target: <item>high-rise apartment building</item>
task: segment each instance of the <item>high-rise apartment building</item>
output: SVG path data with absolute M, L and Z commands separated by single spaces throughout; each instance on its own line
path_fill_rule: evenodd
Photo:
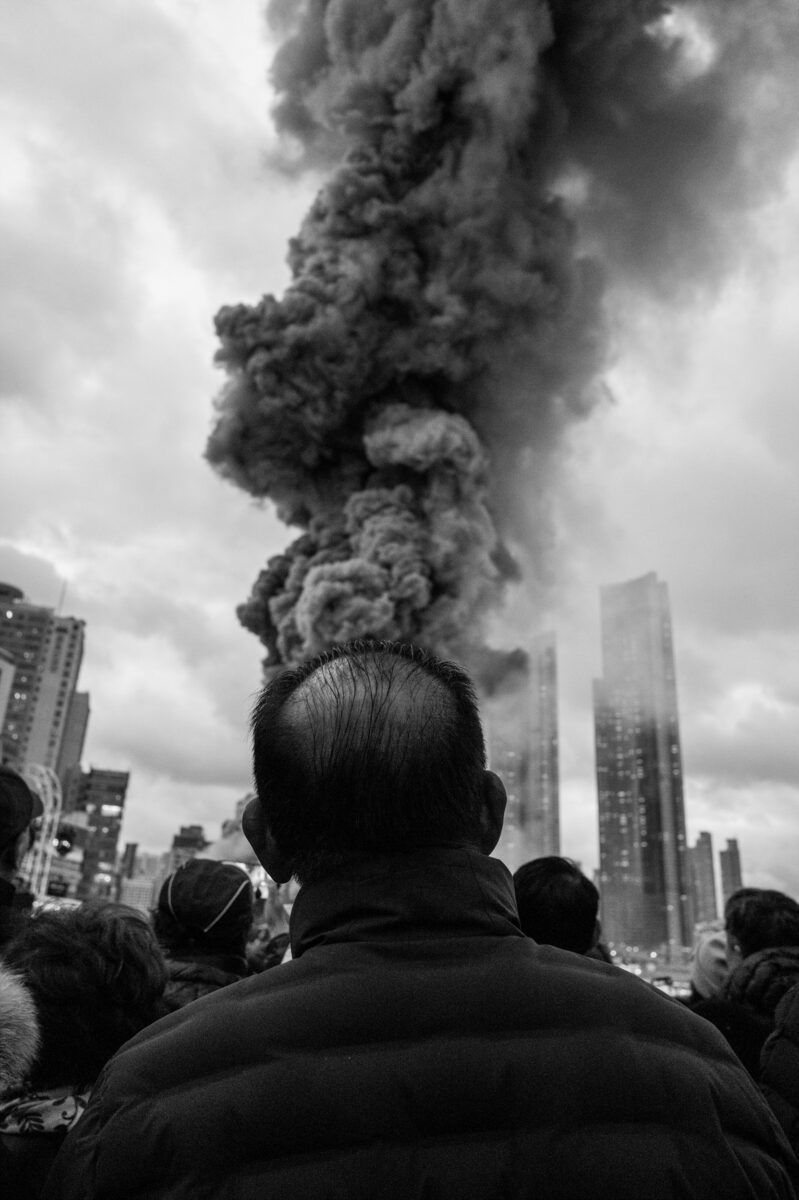
M 488 767 L 500 777 L 505 787 L 507 799 L 503 826 L 499 842 L 494 853 L 513 872 L 531 857 L 524 831 L 524 817 L 527 801 L 529 754 L 523 743 L 523 739 L 518 733 L 514 734 L 502 721 L 486 720 L 486 735 Z
M 8 706 L 11 696 L 16 668 L 14 660 L 6 650 L 0 648 L 0 732 L 3 729 Z
M 187 826 L 181 826 L 179 832 L 173 836 L 172 846 L 169 853 L 168 872 L 171 873 L 187 862 L 201 854 L 210 844 L 205 836 L 204 827 L 199 825 L 191 825 Z
M 727 848 L 720 851 L 721 882 L 722 892 L 722 903 L 725 904 L 731 895 L 743 886 L 740 852 L 737 839 L 727 839 Z
M 718 915 L 712 839 L 711 834 L 706 831 L 701 831 L 694 846 L 690 848 L 691 879 L 692 883 L 694 918 L 696 922 L 716 921 Z
M 528 774 L 528 804 L 524 814 L 525 838 L 531 850 L 529 858 L 560 854 L 558 717 L 557 690 L 557 653 L 555 633 L 546 633 L 535 640 L 530 655 L 530 754 Z
M 89 694 L 85 692 L 74 692 L 67 711 L 56 768 L 57 773 L 65 791 L 70 772 L 80 765 L 83 752 L 90 713 L 90 701 Z
M 601 588 L 602 679 L 594 681 L 595 744 L 599 815 L 600 885 L 603 931 L 608 941 L 670 952 L 691 944 L 693 930 L 684 811 L 682 767 L 671 620 L 666 585 L 652 572 L 640 578 Z
M 485 725 L 489 767 L 503 779 L 508 797 L 503 831 L 496 853 L 511 870 L 534 858 L 559 852 L 559 781 L 556 641 L 553 633 L 536 638 L 531 647 L 524 684 L 512 692 L 483 703 L 482 709 Z
M 114 890 L 118 843 L 130 773 L 91 767 L 88 772 L 81 772 L 70 801 L 76 811 L 85 813 L 87 830 L 79 892 L 80 897 L 99 896 L 111 896 Z M 69 815 L 65 814 L 65 820 L 69 821 Z
M 83 653 L 84 622 L 75 618 L 58 616 L 51 608 L 30 603 L 17 587 L 0 583 L 0 647 L 13 661 L 16 668 L 2 728 L 2 755 L 5 760 L 20 768 L 29 763 L 56 769 Z

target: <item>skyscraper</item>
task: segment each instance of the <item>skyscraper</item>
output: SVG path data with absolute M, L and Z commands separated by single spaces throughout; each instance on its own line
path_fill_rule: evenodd
M 90 713 L 89 693 L 74 691 L 67 712 L 56 768 L 57 773 L 65 790 L 70 771 L 80 766 Z
M 528 773 L 528 803 L 525 815 L 526 838 L 531 850 L 530 857 L 560 854 L 558 717 L 557 694 L 557 655 L 555 633 L 546 633 L 535 639 L 530 656 L 530 759 Z
M 727 848 L 720 851 L 720 855 L 722 898 L 722 903 L 725 904 L 731 895 L 743 886 L 740 853 L 737 839 L 727 839 Z
M 651 949 L 664 947 L 672 952 L 691 943 L 692 922 L 684 811 L 682 768 L 671 623 L 667 587 L 652 572 L 638 579 L 601 588 L 603 678 L 594 682 L 595 747 L 599 813 L 600 883 L 603 929 L 608 940 Z
M 485 702 L 482 707 L 486 736 L 489 766 L 503 779 L 507 793 L 506 818 L 497 854 L 511 870 L 536 857 L 559 853 L 559 787 L 556 641 L 553 632 L 534 638 L 529 654 L 526 677 L 521 687 Z
M 114 886 L 118 843 L 130 773 L 91 767 L 88 772 L 81 772 L 71 800 L 76 811 L 86 813 L 87 834 L 83 858 L 79 897 L 110 896 Z M 67 812 L 65 819 L 70 820 Z
M 58 616 L 51 608 L 30 603 L 19 589 L 7 584 L 0 584 L 0 646 L 13 661 L 15 668 L 12 690 L 8 699 L 2 730 L 2 757 L 13 765 L 21 767 L 28 763 L 55 769 L 82 659 L 85 622 L 71 617 Z
M 11 695 L 16 668 L 14 660 L 6 650 L 0 648 L 0 731 L 4 728 L 6 714 Z
M 690 848 L 689 854 L 690 858 L 694 913 L 694 919 L 698 922 L 714 921 L 718 917 L 712 838 L 710 832 L 704 831 L 699 834 L 695 847 Z

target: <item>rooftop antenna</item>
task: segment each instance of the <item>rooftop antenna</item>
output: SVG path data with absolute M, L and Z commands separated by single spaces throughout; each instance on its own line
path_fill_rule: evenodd
M 63 579 L 56 611 L 56 615 L 62 615 L 62 611 L 67 591 L 68 581 Z

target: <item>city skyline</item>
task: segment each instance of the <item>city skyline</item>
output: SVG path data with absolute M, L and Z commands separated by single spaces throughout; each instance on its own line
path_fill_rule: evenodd
M 93 697 L 85 760 L 131 771 L 124 838 L 158 849 L 181 823 L 216 827 L 250 783 L 246 719 L 260 681 L 260 646 L 237 623 L 235 612 L 260 566 L 287 543 L 272 506 L 260 507 L 213 475 L 202 455 L 222 377 L 214 368 L 213 315 L 221 305 L 281 292 L 288 279 L 285 251 L 319 187 L 322 170 L 301 173 L 273 132 L 266 74 L 275 46 L 257 3 L 141 3 L 122 36 L 112 9 L 80 0 L 74 5 L 18 6 L 11 11 L 0 76 L 8 119 L 0 209 L 0 231 L 10 247 L 0 326 L 4 367 L 0 390 L 0 578 L 17 583 L 35 604 L 63 606 L 90 628 L 80 683 Z M 545 629 L 557 628 L 559 637 L 561 848 L 590 872 L 597 862 L 590 681 L 600 670 L 596 586 L 657 570 L 669 583 L 676 637 L 689 842 L 703 830 L 741 841 L 747 881 L 799 893 L 794 846 L 799 808 L 799 621 L 795 609 L 799 420 L 794 399 L 799 248 L 799 160 L 783 169 L 767 123 L 747 107 L 760 146 L 775 148 L 749 218 L 723 213 L 726 241 L 701 280 L 662 279 L 659 289 L 608 267 L 607 315 L 613 344 L 596 405 L 546 467 L 529 464 L 541 485 L 529 499 L 529 526 L 517 535 L 524 582 L 512 584 L 490 631 L 495 644 L 512 648 Z
M 715 919 L 707 906 L 716 904 L 711 834 L 700 832 L 696 847 L 686 847 L 673 646 L 667 586 L 653 572 L 641 578 L 600 588 L 604 679 L 593 681 L 600 866 L 596 873 L 604 899 L 609 940 L 646 942 L 643 877 L 660 874 L 682 879 L 682 919 L 667 939 L 675 947 L 691 923 L 686 901 L 689 890 L 695 900 L 694 921 Z M 16 765 L 36 771 L 61 763 L 62 822 L 79 821 L 82 856 L 53 857 L 56 894 L 74 895 L 77 887 L 88 894 L 94 880 L 114 872 L 130 773 L 107 768 L 82 770 L 81 759 L 90 706 L 88 694 L 76 691 L 86 622 L 58 616 L 52 609 L 32 604 L 16 586 L 0 581 L 0 595 L 8 605 L 0 631 L 0 644 L 17 651 L 18 667 L 10 655 L 12 684 L 5 688 L 4 705 L 13 695 L 9 690 L 19 671 L 31 673 L 36 697 L 45 678 L 46 700 L 57 694 L 66 716 L 56 719 L 51 702 L 39 714 L 33 746 L 50 745 L 50 764 L 37 764 L 29 755 Z M 515 679 L 516 686 L 493 700 L 480 698 L 490 766 L 501 775 L 509 793 L 503 836 L 495 852 L 512 871 L 531 858 L 561 853 L 560 834 L 557 635 L 551 630 L 531 640 L 526 670 Z M 619 805 L 603 799 L 603 783 L 617 748 L 626 759 L 635 758 L 638 776 L 652 775 L 649 784 L 633 784 L 630 765 L 604 782 L 604 790 L 626 788 L 625 812 L 636 807 L 636 786 L 662 811 L 648 814 L 649 825 L 676 824 L 680 861 L 636 865 L 637 876 L 627 900 L 616 899 L 624 890 L 614 872 L 630 869 L 630 855 L 640 851 L 641 832 L 631 819 L 626 837 L 617 830 L 610 839 L 602 823 L 619 819 Z M 722 899 L 741 885 L 741 867 L 737 839 L 729 839 L 720 856 Z M 654 731 L 651 738 L 632 736 L 631 722 L 649 718 Z M 659 797 L 664 776 L 678 775 L 677 790 Z M 71 633 L 80 637 L 67 656 L 56 645 Z M 638 933 L 627 940 L 618 932 L 634 918 L 638 920 Z M 107 813 L 104 792 L 111 789 L 117 811 Z M 660 741 L 664 760 L 671 741 L 667 770 L 657 762 Z M 220 837 L 230 832 L 230 817 L 221 822 Z M 665 894 L 659 898 L 663 908 L 673 908 Z M 657 707 L 665 727 L 657 732 Z M 646 819 L 641 840 L 646 854 Z M 661 661 L 650 679 L 653 659 Z M 0 705 L 0 728 L 6 710 Z

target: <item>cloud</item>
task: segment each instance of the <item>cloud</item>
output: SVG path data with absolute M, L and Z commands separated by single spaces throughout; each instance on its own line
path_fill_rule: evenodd
M 799 893 L 799 871 L 781 846 L 795 837 L 799 782 L 796 663 L 799 652 L 795 531 L 799 523 L 799 474 L 795 468 L 799 413 L 793 400 L 799 356 L 795 339 L 798 173 L 793 167 L 790 189 L 762 216 L 759 240 L 747 246 L 746 262 L 715 301 L 671 307 L 619 292 L 614 295 L 617 356 L 609 380 L 614 398 L 574 431 L 561 473 L 555 480 L 556 566 L 552 611 L 543 616 L 558 626 L 560 639 L 562 752 L 571 763 L 563 780 L 564 827 L 578 845 L 590 845 L 588 830 L 596 821 L 589 681 L 599 668 L 598 586 L 655 571 L 670 585 L 690 837 L 708 827 L 721 845 L 726 837 L 740 837 L 747 879 L 776 880 L 781 888 Z
M 272 515 L 216 480 L 201 457 L 220 380 L 214 366 L 213 312 L 229 296 L 280 285 L 287 238 L 313 182 L 289 184 L 266 167 L 268 89 L 261 13 L 250 3 L 185 6 L 178 0 L 138 5 L 121 26 L 118 12 L 92 0 L 81 0 L 72 7 L 48 3 L 7 13 L 0 57 L 0 109 L 5 117 L 0 208 L 4 303 L 0 308 L 0 577 L 21 586 L 33 602 L 56 605 L 66 583 L 64 610 L 88 622 L 80 684 L 93 698 L 85 761 L 132 771 L 126 824 L 145 848 L 163 849 L 177 826 L 216 811 L 222 820 L 248 783 L 247 716 L 259 679 L 259 648 L 236 621 L 235 607 L 249 587 L 254 563 L 267 559 L 277 524 Z

